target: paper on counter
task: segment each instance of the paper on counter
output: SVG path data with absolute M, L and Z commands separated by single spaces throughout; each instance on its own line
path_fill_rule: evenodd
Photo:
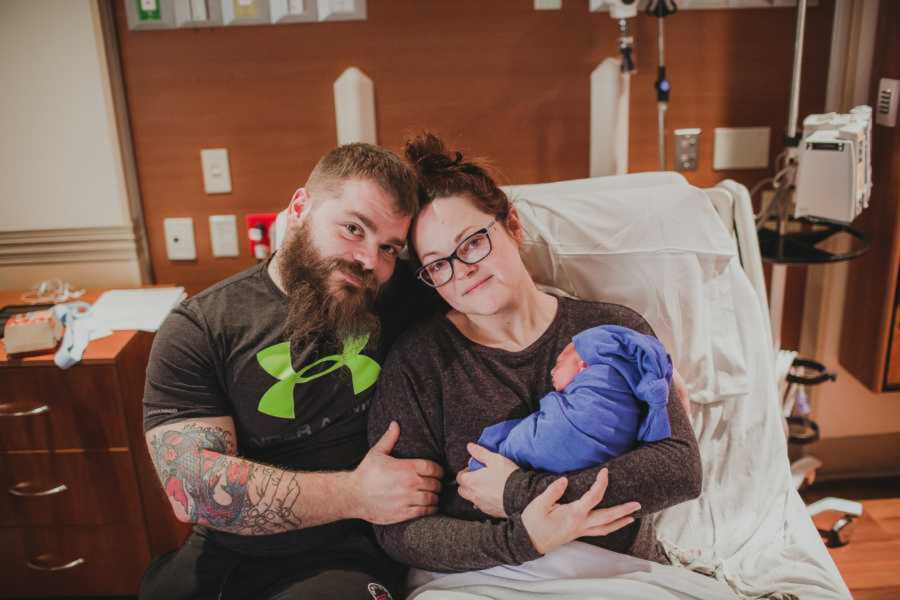
M 165 318 L 172 309 L 186 297 L 183 287 L 172 287 L 168 288 L 150 288 L 119 290 L 110 290 L 102 294 L 92 306 L 91 313 L 99 327 L 114 330 L 137 330 L 153 332 L 157 331 Z

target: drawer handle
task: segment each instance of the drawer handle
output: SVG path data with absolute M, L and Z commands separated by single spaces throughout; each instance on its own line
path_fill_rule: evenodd
M 59 571 L 68 570 L 79 566 L 85 564 L 86 561 L 82 558 L 78 558 L 64 564 L 56 565 L 43 564 L 37 561 L 44 561 L 50 556 L 46 555 L 42 555 L 26 562 L 26 566 L 34 570 L 43 571 Z
M 32 486 L 31 482 L 21 482 L 9 488 L 8 493 L 14 496 L 31 498 L 32 497 L 42 497 L 54 495 L 64 492 L 69 488 L 64 484 L 60 484 L 54 487 L 39 491 L 27 491 Z
M 31 409 L 25 410 L 12 410 L 10 413 L 3 409 L 11 405 L 0 405 L 0 418 L 5 417 L 21 417 L 34 416 L 48 413 L 50 409 L 48 405 L 41 405 Z

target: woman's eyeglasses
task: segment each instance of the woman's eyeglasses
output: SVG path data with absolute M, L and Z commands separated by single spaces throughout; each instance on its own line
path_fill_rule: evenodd
M 484 260 L 492 252 L 492 243 L 488 232 L 496 223 L 498 219 L 494 219 L 490 224 L 463 239 L 451 255 L 429 262 L 418 269 L 416 276 L 429 286 L 436 288 L 444 285 L 452 279 L 454 274 L 453 262 L 454 258 L 465 264 L 472 265 Z

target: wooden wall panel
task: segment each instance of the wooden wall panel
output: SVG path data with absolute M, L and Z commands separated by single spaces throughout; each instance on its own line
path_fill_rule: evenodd
M 429 128 L 494 163 L 504 184 L 581 178 L 588 175 L 589 74 L 605 57 L 615 55 L 617 30 L 607 13 L 588 14 L 586 0 L 565 0 L 562 11 L 533 11 L 533 0 L 368 0 L 368 21 L 130 33 L 126 26 L 121 2 L 116 2 L 118 28 L 141 190 L 156 281 L 186 284 L 194 292 L 253 263 L 243 240 L 240 259 L 212 258 L 208 235 L 209 214 L 244 213 L 282 209 L 321 155 L 336 144 L 332 83 L 348 65 L 358 66 L 375 81 L 379 142 L 397 150 L 408 135 Z M 673 87 L 667 126 L 703 128 L 699 171 L 687 175 L 692 182 L 705 187 L 728 176 L 749 185 L 766 175 L 765 170 L 712 171 L 713 128 L 719 126 L 772 126 L 772 158 L 778 152 L 786 120 L 795 17 L 792 9 L 682 11 L 666 21 L 668 74 Z M 656 170 L 656 20 L 642 15 L 635 21 L 638 72 L 632 82 L 630 171 Z M 809 12 L 800 115 L 823 110 L 834 0 L 822 0 Z M 195 219 L 198 261 L 173 263 L 165 259 L 162 219 L 187 215 Z M 199 149 L 222 146 L 230 151 L 233 194 L 206 196 L 202 189 Z M 804 271 L 789 274 L 785 340 L 798 339 Z

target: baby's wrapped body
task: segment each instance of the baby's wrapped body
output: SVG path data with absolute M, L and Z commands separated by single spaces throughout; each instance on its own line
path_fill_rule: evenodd
M 618 325 L 604 325 L 583 331 L 572 338 L 579 367 L 573 370 L 574 379 L 564 377 L 556 391 L 548 393 L 540 400 L 540 410 L 524 418 L 506 421 L 485 428 L 478 441 L 479 445 L 505 456 L 522 467 L 554 473 L 564 473 L 602 464 L 633 449 L 640 442 L 653 442 L 670 437 L 671 433 L 666 406 L 672 375 L 672 362 L 661 343 L 654 337 Z M 568 353 L 564 349 L 554 371 L 564 372 Z M 473 458 L 468 465 L 471 471 L 484 466 Z M 554 383 L 558 381 L 558 373 L 554 373 Z

